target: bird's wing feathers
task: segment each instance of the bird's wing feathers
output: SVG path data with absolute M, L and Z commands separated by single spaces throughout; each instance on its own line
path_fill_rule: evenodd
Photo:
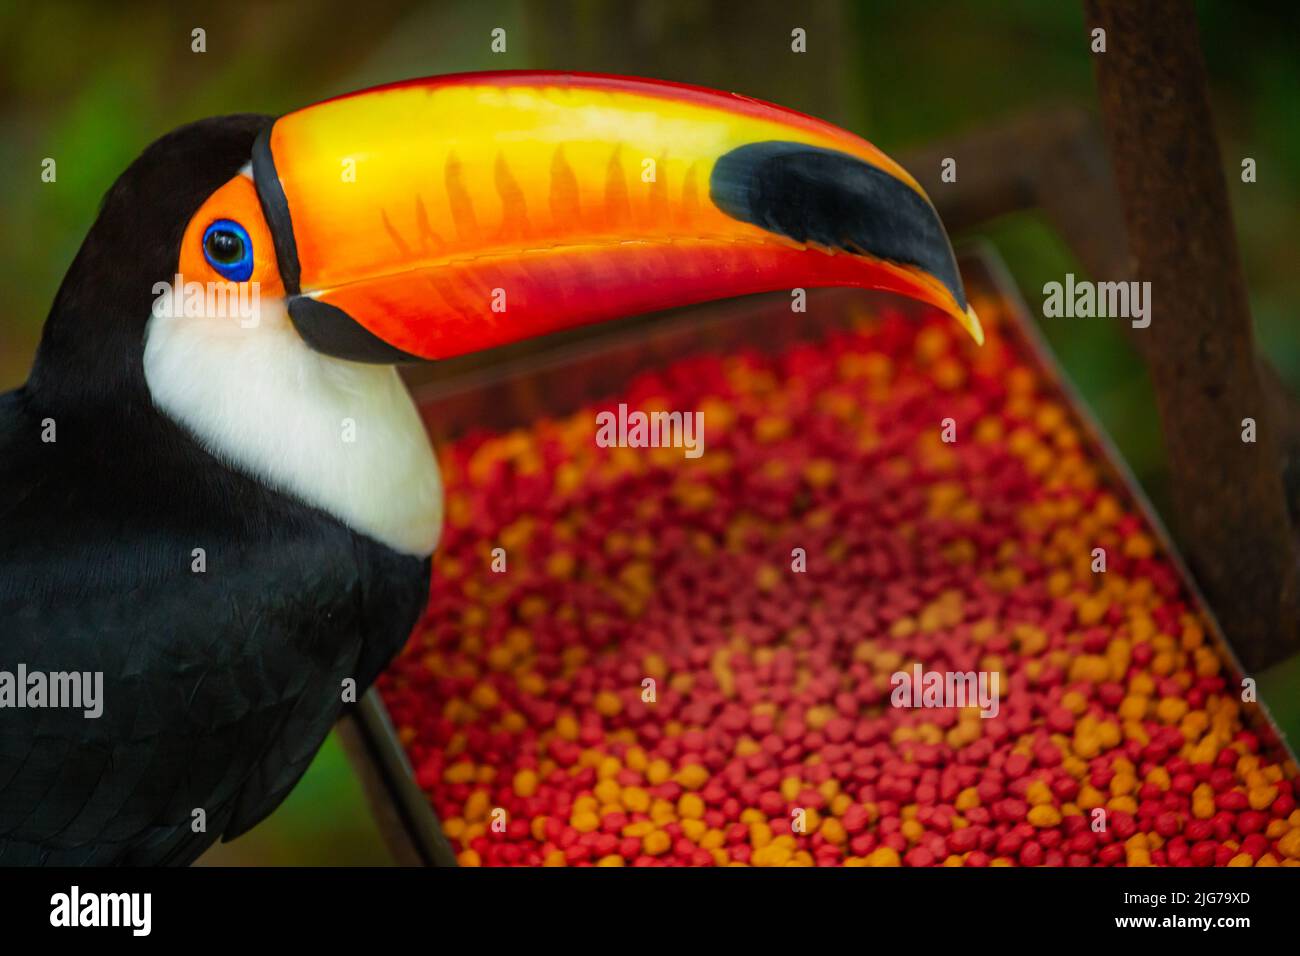
M 25 508 L 0 510 L 0 671 L 102 673 L 102 716 L 91 719 L 75 708 L 5 708 L 0 711 L 0 863 L 189 862 L 220 835 L 236 836 L 271 812 L 300 778 L 342 710 L 344 678 L 355 678 L 360 693 L 406 638 L 427 593 L 428 561 L 404 557 L 357 536 L 331 518 L 226 471 L 209 459 L 212 471 L 116 478 L 110 508 L 103 491 L 68 480 L 87 463 L 77 460 L 40 464 L 26 446 L 0 464 L 0 489 L 23 482 Z M 205 828 L 195 833 L 196 810 L 203 810 Z M 201 571 L 192 552 L 204 548 Z
M 205 827 L 191 842 L 205 847 L 217 833 L 251 826 L 250 808 L 266 805 L 269 789 L 283 797 L 286 756 L 292 759 L 292 784 L 321 743 L 341 709 L 340 683 L 353 672 L 363 633 L 356 620 L 335 620 L 317 630 L 297 615 L 283 616 L 275 587 L 321 592 L 321 605 L 328 605 L 342 581 L 269 581 L 263 606 L 236 617 L 228 613 L 216 569 L 193 575 L 186 564 L 182 574 L 125 602 L 101 593 L 44 608 L 40 618 L 23 620 L 5 636 L 0 657 L 4 670 L 48 673 L 75 670 L 103 673 L 102 715 L 94 720 L 71 708 L 6 709 L 0 722 L 0 840 L 67 851 L 100 842 L 128 848 L 158 829 L 192 833 L 197 810 L 203 810 Z M 238 572 L 254 580 L 264 570 L 253 554 Z M 247 631 L 240 626 L 250 615 L 259 622 Z

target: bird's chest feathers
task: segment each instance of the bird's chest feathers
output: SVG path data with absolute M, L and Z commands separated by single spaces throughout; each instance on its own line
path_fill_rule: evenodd
M 235 470 L 328 513 L 350 527 L 405 555 L 428 556 L 436 545 L 441 526 L 442 494 L 438 467 L 425 430 L 407 390 L 394 368 L 341 361 L 312 351 L 304 344 L 278 302 L 261 304 L 255 324 L 223 318 L 180 316 L 157 310 L 148 322 L 144 360 L 145 376 L 155 407 L 187 430 L 205 449 Z

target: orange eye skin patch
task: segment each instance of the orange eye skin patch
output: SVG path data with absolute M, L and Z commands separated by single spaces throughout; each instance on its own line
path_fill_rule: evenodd
M 247 282 L 257 284 L 261 297 L 283 297 L 284 289 L 279 273 L 271 233 L 265 221 L 254 184 L 248 176 L 239 174 L 221 187 L 207 199 L 189 222 L 182 241 L 177 270 L 183 282 L 216 283 L 231 283 L 208 263 L 202 245 L 204 231 L 214 222 L 221 219 L 233 220 L 245 228 L 252 243 L 253 271 Z

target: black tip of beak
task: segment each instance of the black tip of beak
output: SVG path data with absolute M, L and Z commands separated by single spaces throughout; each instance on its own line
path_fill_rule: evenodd
M 710 183 L 711 200 L 727 215 L 800 242 L 809 242 L 919 268 L 941 282 L 952 294 L 961 310 L 968 306 L 950 243 L 934 208 L 927 199 L 908 184 L 854 156 L 842 152 L 793 142 L 771 141 L 745 145 L 723 155 L 714 165 Z

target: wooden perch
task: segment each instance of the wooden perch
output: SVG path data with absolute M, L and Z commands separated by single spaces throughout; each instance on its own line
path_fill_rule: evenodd
M 1152 283 L 1154 318 L 1150 327 L 1134 334 L 1150 342 L 1142 349 L 1156 393 L 1172 479 L 1176 529 L 1186 558 L 1247 669 L 1262 668 L 1300 651 L 1300 559 L 1283 481 L 1280 431 L 1254 349 L 1253 329 L 1208 95 L 1208 86 L 1192 6 L 1181 0 L 1154 0 L 1136 5 L 1120 0 L 1084 0 L 1088 29 L 1106 30 L 1106 52 L 1094 54 L 1096 76 L 1135 277 Z M 1256 421 L 1256 442 L 1242 441 L 1245 418 Z

